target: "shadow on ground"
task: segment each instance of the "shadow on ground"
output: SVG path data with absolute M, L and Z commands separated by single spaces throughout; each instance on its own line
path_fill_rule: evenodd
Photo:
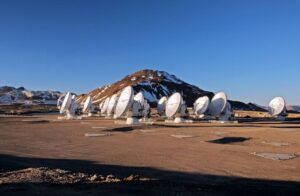
M 78 160 L 56 159 L 21 157 L 6 155 L 0 155 L 0 167 L 2 172 L 28 168 L 46 167 L 51 168 L 58 168 L 75 172 L 82 172 L 92 174 L 101 174 L 103 175 L 112 174 L 118 177 L 125 177 L 132 174 L 158 179 L 159 180 L 140 182 L 119 182 L 98 184 L 92 183 L 61 184 L 41 183 L 24 183 L 4 184 L 0 185 L 0 195 L 231 195 L 300 195 L 300 182 L 279 181 L 252 179 L 201 174 L 168 171 L 145 167 L 131 167 L 111 165 L 107 165 L 90 161 Z M 1 172 L 0 180 L 3 175 Z
M 238 143 L 244 142 L 251 139 L 252 138 L 238 137 L 225 137 L 221 138 L 213 140 L 207 141 L 211 143 L 221 144 L 225 144 Z

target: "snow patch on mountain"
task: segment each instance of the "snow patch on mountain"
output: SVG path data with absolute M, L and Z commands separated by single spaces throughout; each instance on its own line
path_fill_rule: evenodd
M 150 92 L 143 90 L 142 91 L 142 92 L 144 96 L 144 98 L 148 100 L 150 102 L 157 102 L 158 100 L 156 96 Z
M 7 86 L 2 86 L 4 87 L 0 87 L 0 104 L 10 105 L 11 104 L 27 104 L 25 105 L 34 104 L 42 104 L 55 105 L 57 101 L 58 97 L 62 94 L 58 91 L 34 91 L 28 90 L 23 87 L 18 88 Z
M 158 76 L 161 77 L 161 76 L 167 81 L 174 82 L 172 83 L 182 84 L 182 81 L 179 79 L 174 75 L 172 75 L 164 71 L 158 71 Z

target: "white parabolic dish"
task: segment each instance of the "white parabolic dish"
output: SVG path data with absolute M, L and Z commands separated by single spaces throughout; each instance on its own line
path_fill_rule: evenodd
M 137 93 L 134 97 L 134 100 L 138 102 L 143 106 L 144 104 L 144 96 L 142 92 Z
M 58 99 L 57 102 L 57 108 L 60 110 L 61 107 L 65 97 L 67 93 L 66 91 L 65 93 L 61 94 Z
M 161 100 L 158 101 L 157 108 L 158 112 L 161 113 L 165 110 L 165 106 L 167 99 L 167 97 L 165 96 L 159 99 Z
M 215 94 L 211 101 L 211 104 L 210 102 L 208 113 L 213 116 L 217 116 L 221 114 L 226 108 L 227 100 L 227 96 L 224 92 L 220 92 L 216 94 Z
M 107 114 L 112 114 L 112 113 L 117 101 L 117 95 L 115 94 L 113 95 L 112 96 L 109 101 L 107 109 Z
M 284 112 L 286 105 L 285 101 L 283 97 L 276 97 L 270 101 L 268 109 L 270 114 L 274 116 L 278 116 L 279 115 L 283 112 Z
M 170 98 L 168 100 L 166 106 L 166 116 L 169 117 L 169 118 L 174 116 L 178 111 L 179 110 L 183 100 L 181 95 L 179 94 L 181 93 L 175 93 L 173 94 L 172 94 Z
M 104 103 L 104 101 L 102 101 L 99 105 L 100 110 L 102 110 Z
M 70 108 L 72 101 L 72 96 L 70 92 L 68 92 L 65 97 L 63 101 L 62 105 L 60 109 L 60 113 L 62 113 L 66 110 Z
M 122 90 L 122 91 L 117 103 L 115 111 L 115 117 L 118 118 L 122 116 L 125 113 L 132 102 L 133 98 L 133 88 L 130 86 L 127 87 Z
M 109 103 L 110 97 L 107 97 L 104 102 L 101 112 L 103 115 L 106 111 Z
M 206 112 L 209 106 L 210 101 L 208 97 L 206 96 L 205 96 L 198 98 L 195 102 L 194 109 L 196 114 L 199 115 L 200 115 Z
M 90 107 L 91 103 L 91 96 L 88 96 L 88 97 L 85 102 L 84 104 L 83 111 L 84 112 L 86 112 L 89 107 Z

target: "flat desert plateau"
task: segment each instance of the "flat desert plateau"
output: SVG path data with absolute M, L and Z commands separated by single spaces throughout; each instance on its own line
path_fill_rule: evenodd
M 300 121 L 262 121 L 222 124 L 216 123 L 198 122 L 183 124 L 167 124 L 162 121 L 156 121 L 151 125 L 143 124 L 130 126 L 102 117 L 93 117 L 80 120 L 57 120 L 57 115 L 34 115 L 30 116 L 0 116 L 0 195 L 83 195 L 87 194 L 92 195 L 300 195 L 300 146 Z

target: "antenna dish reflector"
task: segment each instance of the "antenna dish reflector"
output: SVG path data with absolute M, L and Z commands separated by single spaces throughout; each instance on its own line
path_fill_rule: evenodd
M 60 110 L 61 107 L 65 97 L 67 93 L 66 91 L 65 93 L 61 94 L 58 99 L 57 102 L 57 108 Z
M 101 109 L 101 114 L 104 114 L 107 110 L 110 98 L 111 97 L 107 97 L 104 102 L 103 107 Z
M 130 86 L 127 87 L 122 90 L 122 91 L 117 103 L 115 111 L 115 118 L 118 118 L 122 116 L 127 110 L 132 102 L 133 98 L 133 88 Z
M 165 96 L 161 98 L 160 98 L 159 102 L 158 100 L 157 109 L 158 112 L 161 116 L 164 112 L 166 107 L 167 97 Z
M 89 95 L 85 102 L 83 108 L 83 110 L 81 111 L 86 112 L 88 110 L 92 103 L 91 99 L 91 95 L 90 97 Z
M 112 114 L 115 108 L 117 102 L 117 98 L 118 98 L 116 94 L 112 95 L 112 96 L 109 101 L 107 109 L 107 114 L 110 114 L 108 115 Z
M 143 107 L 145 101 L 144 98 L 144 96 L 142 92 L 137 93 L 134 97 L 134 101 L 135 101 L 139 102 Z
M 213 116 L 217 116 L 221 114 L 225 110 L 227 103 L 227 96 L 224 92 L 220 92 L 216 94 L 215 94 L 211 101 L 211 102 L 209 106 L 208 113 Z
M 170 118 L 171 117 L 172 117 L 177 113 L 180 108 L 181 105 L 183 101 L 182 97 L 179 92 L 172 94 L 170 98 L 168 100 L 166 106 L 166 116 Z
M 99 104 L 99 108 L 101 112 L 104 104 L 104 101 L 103 101 Z
M 64 111 L 70 108 L 72 101 L 72 96 L 70 92 L 68 92 L 65 97 L 61 106 L 60 111 L 61 114 L 65 112 Z
M 283 97 L 276 97 L 270 101 L 268 109 L 269 113 L 274 116 L 277 116 L 283 113 L 284 112 L 285 112 L 286 107 L 286 103 Z
M 204 96 L 199 98 L 195 101 L 194 106 L 194 110 L 195 114 L 199 115 L 204 114 L 207 110 L 209 106 L 210 101 L 208 97 L 206 96 Z

